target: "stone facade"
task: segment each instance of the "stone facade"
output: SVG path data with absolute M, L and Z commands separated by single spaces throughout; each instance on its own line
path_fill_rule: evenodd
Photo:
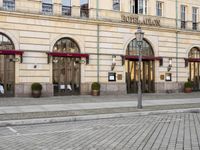
M 192 7 L 200 7 L 200 0 L 177 0 L 177 12 L 176 9 L 176 1 L 167 0 L 163 2 L 163 17 L 156 17 L 156 0 L 148 0 L 147 15 L 130 14 L 130 5 L 128 0 L 121 0 L 120 11 L 113 11 L 112 0 L 101 0 L 97 6 L 96 0 L 89 0 L 89 18 L 80 18 L 80 4 L 79 0 L 72 0 L 72 11 L 71 16 L 62 16 L 61 6 L 61 0 L 53 0 L 53 15 L 42 15 L 41 10 L 42 0 L 33 1 L 25 0 L 17 0 L 15 3 L 15 11 L 0 9 L 0 32 L 6 34 L 13 41 L 16 50 L 20 50 L 24 51 L 22 63 L 16 61 L 15 70 L 15 96 L 30 96 L 30 85 L 34 82 L 40 82 L 43 86 L 43 96 L 53 96 L 52 71 L 52 62 L 48 63 L 48 56 L 45 52 L 52 52 L 53 47 L 57 40 L 66 37 L 72 38 L 80 47 L 80 53 L 85 53 L 89 54 L 89 64 L 81 64 L 81 94 L 90 94 L 90 86 L 92 82 L 97 81 L 101 82 L 101 94 L 126 94 L 126 78 L 125 74 L 126 70 L 125 65 L 122 64 L 122 59 L 121 55 L 126 55 L 126 49 L 129 42 L 134 39 L 138 24 L 134 22 L 122 22 L 122 15 L 138 17 L 140 20 L 149 19 L 154 20 L 156 19 L 160 21 L 158 26 L 151 24 L 145 23 L 141 25 L 142 29 L 145 33 L 144 38 L 150 43 L 153 48 L 155 57 L 163 57 L 163 65 L 159 66 L 159 62 L 155 61 L 155 82 L 156 92 L 166 92 L 170 90 L 173 92 L 182 92 L 183 84 L 188 79 L 189 73 L 188 67 L 185 67 L 185 62 L 184 58 L 188 58 L 188 54 L 192 47 L 196 47 L 200 48 L 200 27 L 198 22 L 196 31 L 192 30 Z M 113 83 L 108 81 L 108 72 L 111 72 L 112 58 L 112 54 L 116 55 L 116 65 L 113 71 L 122 76 L 122 78 Z M 180 5 L 187 5 L 186 22 L 187 25 L 185 29 L 180 29 Z M 172 75 L 172 81 L 166 81 L 159 76 L 166 74 L 169 63 L 169 58 L 172 58 L 172 67 L 170 71 Z M 0 8 L 3 8 L 3 2 L 0 0 Z

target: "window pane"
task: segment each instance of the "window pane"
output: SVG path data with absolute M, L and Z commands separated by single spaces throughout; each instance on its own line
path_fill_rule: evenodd
M 158 1 L 156 3 L 156 15 L 158 16 L 162 16 L 162 7 L 163 3 Z
M 185 21 L 185 9 L 186 9 L 184 5 L 181 5 L 181 20 L 184 21 Z
M 113 10 L 118 10 L 119 12 L 120 8 L 120 0 L 113 0 Z
M 89 17 L 89 10 L 88 6 L 89 8 L 88 1 L 89 0 L 80 0 L 81 10 L 80 8 L 80 13 L 81 17 Z
M 0 50 L 10 50 L 14 49 L 14 46 L 12 42 L 8 37 L 3 34 L 0 33 Z
M 62 5 L 65 6 L 71 6 L 71 0 L 62 0 Z
M 3 8 L 6 10 L 15 10 L 15 0 L 3 0 Z
M 144 4 L 143 3 L 144 1 L 143 0 L 139 0 L 139 14 L 143 14 L 144 8 L 143 9 Z
M 52 15 L 53 13 L 53 8 L 52 4 L 43 3 L 42 6 L 42 10 L 43 14 L 48 15 Z
M 131 0 L 130 2 L 131 4 L 130 5 L 130 9 L 131 13 L 135 13 L 135 0 Z
M 88 4 L 88 0 L 80 0 L 80 5 Z
M 42 0 L 43 3 L 52 4 L 52 0 Z

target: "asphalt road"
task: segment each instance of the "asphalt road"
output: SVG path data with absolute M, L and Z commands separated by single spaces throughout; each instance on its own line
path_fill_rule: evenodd
M 0 128 L 0 150 L 143 150 L 200 150 L 200 113 L 182 113 L 180 114 L 167 114 L 157 115 L 141 116 L 107 119 L 94 120 L 70 122 L 43 124 L 20 126 L 9 126 Z

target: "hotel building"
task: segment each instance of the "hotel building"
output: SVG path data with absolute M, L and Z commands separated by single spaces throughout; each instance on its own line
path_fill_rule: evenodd
M 147 93 L 182 92 L 184 83 L 190 79 L 193 83 L 193 90 L 196 91 L 200 89 L 200 27 L 199 18 L 200 0 L 0 0 L 0 81 L 4 88 L 4 92 L 3 96 L 31 96 L 31 84 L 35 82 L 41 83 L 43 87 L 42 96 L 85 94 L 90 94 L 90 87 L 92 82 L 100 82 L 101 86 L 101 94 L 118 94 L 137 93 L 138 71 L 138 58 L 139 50 L 134 36 L 139 25 L 144 33 L 142 52 L 142 59 L 141 74 L 142 92 Z

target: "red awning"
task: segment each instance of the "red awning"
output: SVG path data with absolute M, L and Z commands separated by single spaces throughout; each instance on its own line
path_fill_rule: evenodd
M 24 51 L 16 50 L 0 50 L 0 55 L 21 55 L 25 52 Z
M 162 57 L 158 57 L 148 56 L 142 56 L 142 60 L 162 60 Z M 129 56 L 127 55 L 123 57 L 127 60 L 139 60 L 139 56 Z
M 68 53 L 54 52 L 48 52 L 46 53 L 50 56 L 57 57 L 65 57 L 80 58 L 86 58 L 86 62 L 88 65 L 89 61 L 89 54 L 74 53 Z
M 185 61 L 192 62 L 200 62 L 200 58 L 185 58 Z

